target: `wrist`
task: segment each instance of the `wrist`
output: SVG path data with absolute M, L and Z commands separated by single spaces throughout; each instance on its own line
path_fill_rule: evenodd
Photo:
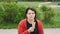
M 28 28 L 28 32 L 32 32 L 29 30 Z

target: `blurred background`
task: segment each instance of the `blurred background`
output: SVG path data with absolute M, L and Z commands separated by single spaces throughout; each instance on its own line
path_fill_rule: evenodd
M 60 28 L 60 1 L 59 3 L 60 0 L 0 0 L 0 29 L 17 29 L 18 27 L 19 22 L 23 19 L 26 18 L 25 14 L 26 8 L 31 7 L 35 9 L 37 13 L 36 16 L 37 14 L 37 19 L 41 20 L 43 24 L 43 27 L 46 28 Z

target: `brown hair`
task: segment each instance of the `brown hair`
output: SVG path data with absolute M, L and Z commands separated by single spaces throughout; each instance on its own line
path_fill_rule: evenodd
M 34 8 L 30 8 L 30 7 L 26 9 L 26 13 L 25 14 L 29 13 L 28 12 L 28 10 L 30 10 L 34 11 L 35 15 L 35 18 L 33 19 L 36 19 L 36 10 Z

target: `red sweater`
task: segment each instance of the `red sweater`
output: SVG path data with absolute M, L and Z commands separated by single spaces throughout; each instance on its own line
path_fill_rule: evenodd
M 30 34 L 30 33 L 27 28 L 26 19 L 25 19 L 21 21 L 20 22 L 18 26 L 18 34 Z M 38 26 L 38 28 L 39 34 L 44 34 L 43 29 L 43 27 L 41 21 L 37 20 Z

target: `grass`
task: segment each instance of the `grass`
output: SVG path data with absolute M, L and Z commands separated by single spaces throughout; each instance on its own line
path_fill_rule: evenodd
M 0 24 L 0 29 L 17 29 L 18 28 L 18 24 L 14 24 L 8 23 L 6 24 Z

